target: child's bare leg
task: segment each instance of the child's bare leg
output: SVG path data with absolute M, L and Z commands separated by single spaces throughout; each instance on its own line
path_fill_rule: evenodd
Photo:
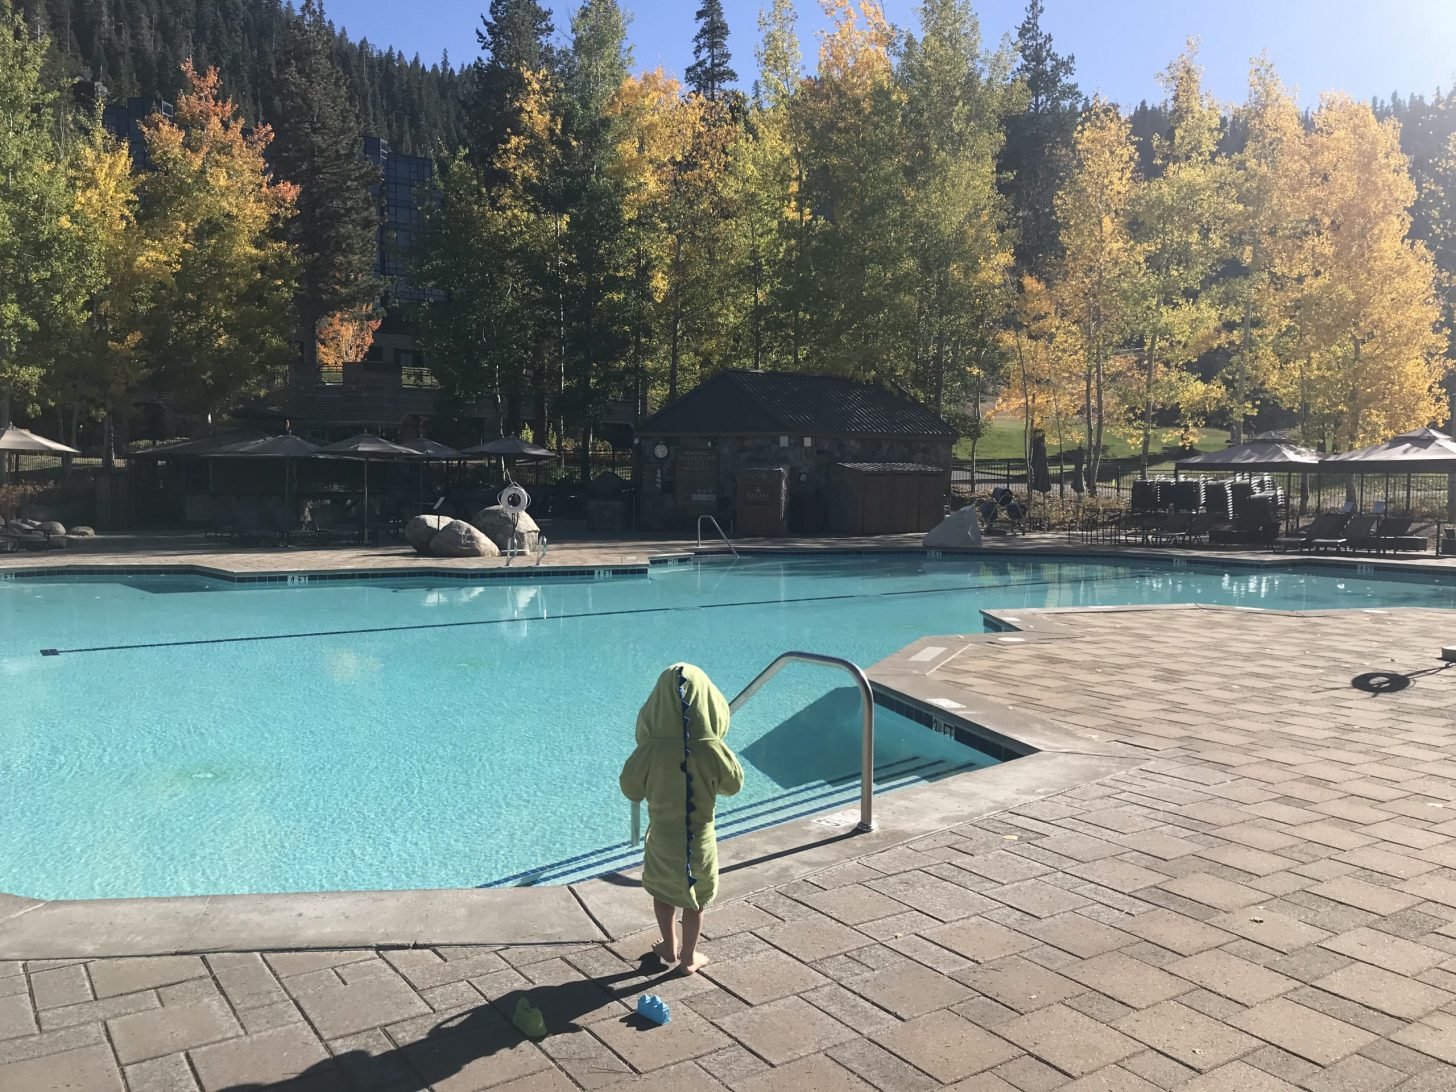
M 683 939 L 679 969 L 682 974 L 693 974 L 708 963 L 707 957 L 697 952 L 696 948 L 700 936 L 705 912 L 701 910 L 685 910 L 682 917 Z
M 662 938 L 661 942 L 653 946 L 653 951 L 664 963 L 671 964 L 677 962 L 678 954 L 676 935 L 675 906 L 654 898 L 654 909 L 657 922 Z

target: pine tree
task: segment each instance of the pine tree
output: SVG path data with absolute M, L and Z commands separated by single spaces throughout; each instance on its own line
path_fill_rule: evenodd
M 627 18 L 615 0 L 586 0 L 572 19 L 573 40 L 563 65 L 561 100 L 563 107 L 562 159 L 553 206 L 566 221 L 561 237 L 561 310 L 562 412 L 568 412 L 581 431 L 581 471 L 585 480 L 590 470 L 590 449 L 596 426 L 611 401 L 621 396 L 630 380 L 633 280 L 636 267 L 627 214 L 629 184 L 620 167 L 623 138 L 629 123 L 620 108 L 619 95 L 627 79 L 631 61 L 626 39 Z
M 1029 0 L 1025 16 L 1017 31 L 1016 47 L 1020 59 L 1014 74 L 1026 86 L 1026 107 L 1006 120 L 1006 137 L 999 160 L 1006 194 L 1011 201 L 1017 229 L 1016 268 L 1045 278 L 1058 256 L 1058 231 L 1054 198 L 1063 183 L 1071 163 L 1071 148 L 1083 99 L 1073 79 L 1074 57 L 1055 52 L 1050 34 L 1041 27 L 1045 0 Z
M 1232 330 L 1233 352 L 1225 376 L 1234 442 L 1243 442 L 1245 421 L 1255 410 L 1254 400 L 1275 360 L 1276 347 L 1284 330 L 1289 284 L 1297 278 L 1290 259 L 1298 224 L 1297 166 L 1305 137 L 1298 108 L 1266 58 L 1259 58 L 1251 65 L 1248 99 L 1235 116 L 1245 143 L 1232 159 L 1232 206 L 1229 227 L 1233 268 L 1225 272 L 1222 289 Z
M 728 43 L 729 30 L 721 0 L 703 0 L 695 15 L 699 28 L 694 39 L 694 61 L 686 70 L 686 81 L 693 91 L 711 101 L 717 101 L 739 77 L 731 65 L 731 54 Z
M 938 412 L 959 418 L 967 432 L 979 426 L 979 417 L 961 412 L 966 405 L 979 402 L 977 387 L 991 387 L 1001 358 L 993 332 L 1004 314 L 1011 260 L 1005 201 L 996 189 L 996 158 L 1002 139 L 1001 123 L 1019 93 L 1010 77 L 1011 59 L 1005 52 L 982 59 L 979 25 L 966 0 L 926 0 L 921 6 L 921 35 L 907 38 L 896 77 L 903 101 L 901 122 L 906 236 L 914 269 L 913 297 L 899 306 L 913 306 L 914 349 L 906 384 Z
M 378 184 L 375 172 L 362 155 L 363 134 L 357 110 L 329 49 L 330 35 L 319 0 L 305 0 L 297 23 L 289 29 L 279 90 L 278 135 L 272 146 L 271 162 L 276 175 L 299 186 L 296 214 L 287 221 L 287 236 L 303 260 L 296 298 L 305 377 L 312 379 L 318 367 L 320 334 L 326 328 L 367 329 L 380 300 L 381 284 L 374 272 L 377 249 L 378 209 L 370 187 Z
M 1147 475 L 1155 418 L 1163 409 L 1178 409 L 1185 437 L 1219 401 L 1220 389 L 1190 372 L 1187 366 L 1213 347 L 1221 335 L 1221 316 L 1211 281 L 1227 256 L 1226 236 L 1231 210 L 1228 204 L 1226 163 L 1214 159 L 1220 128 L 1219 106 L 1203 89 L 1193 41 L 1160 78 L 1169 95 L 1165 110 L 1172 121 L 1168 133 L 1153 138 L 1156 175 L 1136 185 L 1130 206 L 1134 239 L 1139 246 L 1142 268 L 1133 289 L 1131 322 L 1142 343 L 1141 379 L 1133 407 L 1140 418 L 1141 468 Z
M 554 30 L 550 12 L 536 0 L 491 0 L 489 16 L 482 16 L 482 28 L 475 33 L 485 57 L 476 61 L 470 72 L 471 137 L 470 149 L 474 162 L 487 173 L 487 185 L 503 181 L 488 175 L 503 145 L 522 130 L 521 107 L 529 74 L 552 70 L 557 64 L 556 52 L 550 43 Z

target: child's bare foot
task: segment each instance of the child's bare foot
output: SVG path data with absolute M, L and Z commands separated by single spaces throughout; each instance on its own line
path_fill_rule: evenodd
M 652 952 L 654 956 L 663 963 L 670 966 L 678 961 L 674 943 L 664 940 L 653 945 Z
M 690 957 L 685 955 L 677 969 L 679 974 L 686 976 L 695 974 L 708 964 L 709 958 L 701 953 L 695 953 Z

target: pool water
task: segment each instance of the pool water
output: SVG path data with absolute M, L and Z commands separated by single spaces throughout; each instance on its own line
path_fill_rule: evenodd
M 635 715 L 661 669 L 679 659 L 701 665 L 730 699 L 781 651 L 794 648 L 844 656 L 866 666 L 925 635 L 979 632 L 982 609 L 1195 602 L 1291 609 L 1456 605 L 1456 580 L 1435 576 L 1401 579 L 1342 571 L 1235 570 L 1126 561 L 838 555 L 811 559 L 751 559 L 655 568 L 650 578 L 469 584 L 423 579 L 248 587 L 183 576 L 0 582 L 0 891 L 50 898 L 448 887 L 568 880 L 630 863 L 628 807 L 617 791 L 617 772 L 632 747 Z M 834 671 L 798 665 L 785 669 L 736 715 L 728 741 L 746 765 L 746 790 L 719 807 L 725 835 L 856 800 L 859 698 Z M 892 788 L 991 763 L 994 759 L 883 709 L 878 712 L 877 778 Z

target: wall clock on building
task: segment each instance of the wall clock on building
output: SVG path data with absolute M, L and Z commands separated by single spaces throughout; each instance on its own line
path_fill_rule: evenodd
M 669 453 L 668 447 L 664 442 L 658 441 L 653 448 L 653 454 L 656 459 L 661 460 L 665 460 Z

